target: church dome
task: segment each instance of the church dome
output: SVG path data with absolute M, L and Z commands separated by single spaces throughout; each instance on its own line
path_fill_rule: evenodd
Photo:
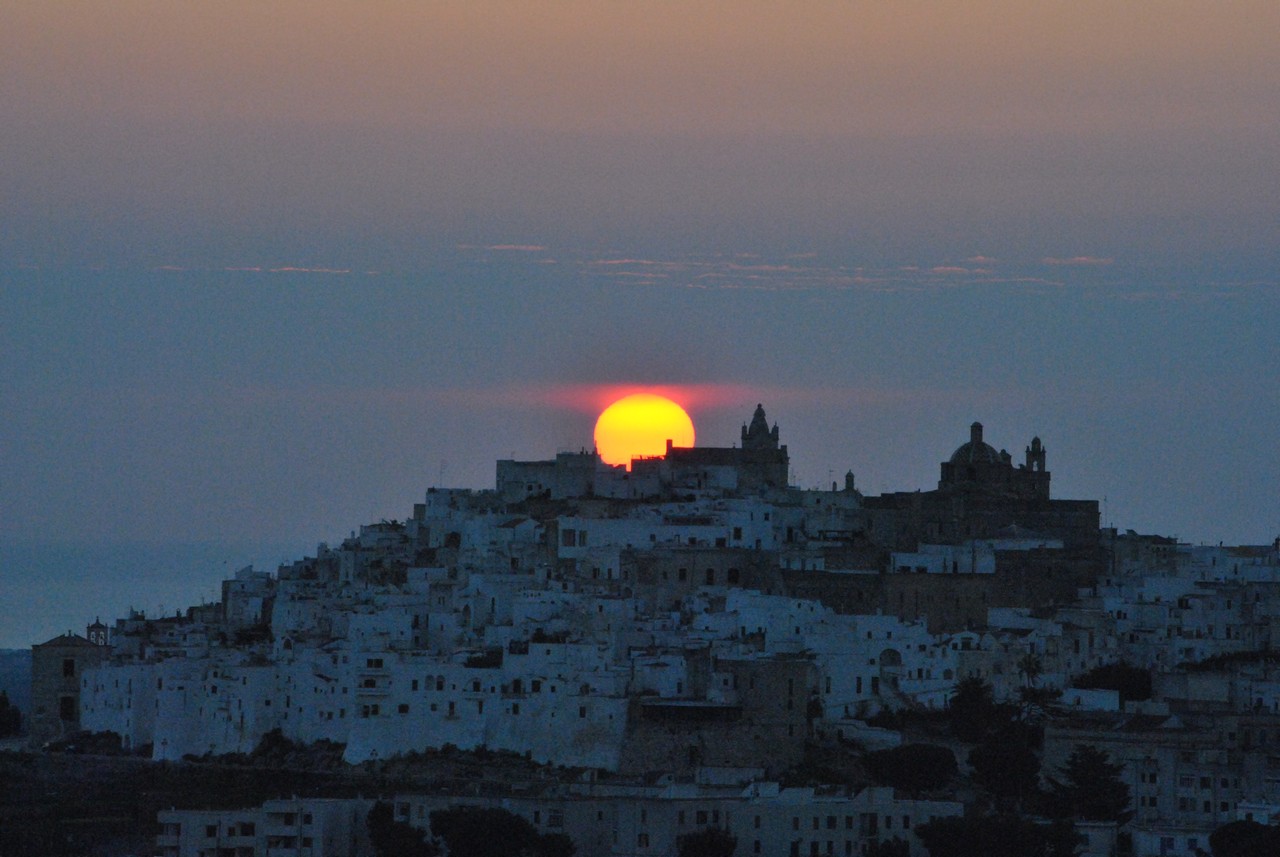
M 1001 463 L 1001 456 L 994 448 L 982 440 L 982 425 L 976 422 L 971 425 L 971 440 L 957 448 L 949 460 L 952 465 L 996 464 Z
M 1000 462 L 1000 454 L 991 446 L 983 442 L 976 443 L 970 442 L 958 447 L 949 460 L 951 464 L 965 464 L 988 463 L 995 464 Z

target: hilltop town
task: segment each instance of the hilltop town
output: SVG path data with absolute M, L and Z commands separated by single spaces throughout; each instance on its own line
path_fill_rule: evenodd
M 136 613 L 34 646 L 30 739 L 37 746 L 84 734 L 110 734 L 122 752 L 173 762 L 253 753 L 271 740 L 330 747 L 350 766 L 445 752 L 488 754 L 558 774 L 507 776 L 483 788 L 406 791 L 390 798 L 395 820 L 426 831 L 432 811 L 462 805 L 501 808 L 524 818 L 540 832 L 568 834 L 580 855 L 673 855 L 682 836 L 717 827 L 737 838 L 737 855 L 928 854 L 919 827 L 967 816 L 1041 813 L 1020 786 L 1007 787 L 989 770 L 1033 753 L 1032 789 L 1063 777 L 1087 747 L 1105 753 L 1129 800 L 1114 813 L 1067 813 L 1086 854 L 1192 854 L 1208 852 L 1211 833 L 1232 822 L 1280 823 L 1280 668 L 1272 654 L 1280 632 L 1280 546 L 1200 546 L 1101 527 L 1097 501 L 1054 498 L 1045 443 L 1032 437 L 1018 457 L 990 445 L 978 422 L 942 462 L 935 490 L 863 495 L 852 473 L 822 491 L 790 486 L 788 449 L 759 406 L 732 446 L 676 448 L 625 467 L 604 465 L 592 450 L 541 461 L 498 461 L 492 490 L 430 488 L 402 520 L 378 521 L 272 573 L 245 568 L 223 583 L 220 600 L 160 618 Z M 156 855 L 372 854 L 366 821 L 373 799 L 283 797 L 236 811 L 177 807 L 160 813 Z M 917 788 L 876 771 L 876 759 L 906 759 L 923 745 L 952 752 L 956 773 Z M 960 709 L 981 711 L 983 723 L 966 731 Z

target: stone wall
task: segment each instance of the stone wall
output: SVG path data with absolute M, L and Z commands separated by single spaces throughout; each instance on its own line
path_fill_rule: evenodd
M 109 646 L 100 646 L 89 642 L 86 638 L 69 633 L 32 647 L 32 709 L 30 719 L 30 741 L 34 746 L 80 730 L 80 692 L 83 673 L 91 667 L 97 666 L 108 658 L 111 650 Z

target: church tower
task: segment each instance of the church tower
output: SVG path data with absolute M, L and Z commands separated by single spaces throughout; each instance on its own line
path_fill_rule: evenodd
M 770 431 L 762 404 L 758 404 L 754 412 L 750 425 L 743 425 L 741 432 L 741 447 L 745 450 L 779 450 L 779 430 L 776 423 Z
M 1026 449 L 1026 469 L 1036 472 L 1044 472 L 1046 468 L 1046 451 L 1042 444 L 1041 439 L 1037 436 L 1032 440 L 1030 445 Z
M 1025 464 L 1020 470 L 1032 496 L 1047 500 L 1050 495 L 1050 475 L 1046 465 L 1046 450 L 1038 436 L 1035 436 L 1025 451 Z
M 86 627 L 86 638 L 95 645 L 102 646 L 107 646 L 109 643 L 109 627 L 96 618 L 94 623 Z

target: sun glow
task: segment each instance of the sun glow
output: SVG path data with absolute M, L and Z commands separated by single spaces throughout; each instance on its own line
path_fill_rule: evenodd
M 661 456 L 666 453 L 668 439 L 676 447 L 692 447 L 695 436 L 692 419 L 679 404 L 662 396 L 646 393 L 636 393 L 615 401 L 601 413 L 596 423 L 594 434 L 596 448 L 605 464 L 630 466 L 631 459 L 640 457 Z

